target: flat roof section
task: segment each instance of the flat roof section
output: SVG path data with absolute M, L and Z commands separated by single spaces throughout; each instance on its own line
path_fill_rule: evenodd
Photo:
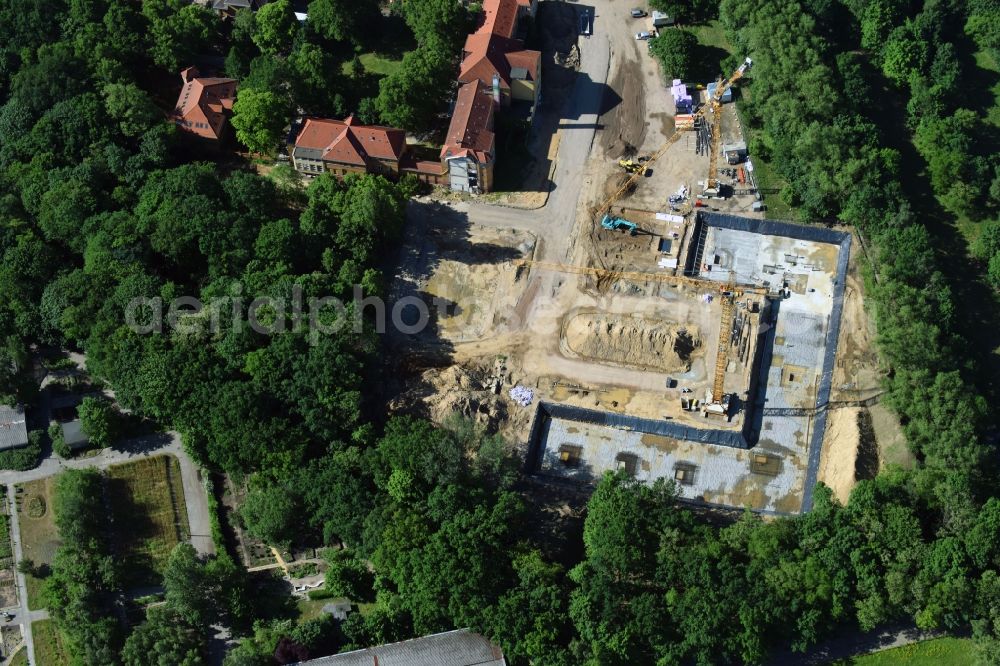
M 760 446 L 747 450 L 700 442 L 681 440 L 657 434 L 611 428 L 596 424 L 551 417 L 546 434 L 547 442 L 538 471 L 542 474 L 584 483 L 596 483 L 605 472 L 624 469 L 637 479 L 650 483 L 660 478 L 675 479 L 682 499 L 715 505 L 736 506 L 748 504 L 754 509 L 777 513 L 796 512 L 801 506 L 804 456 L 790 458 L 763 451 Z

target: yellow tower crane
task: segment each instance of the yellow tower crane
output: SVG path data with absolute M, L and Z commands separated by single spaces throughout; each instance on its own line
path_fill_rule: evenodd
M 711 405 L 721 408 L 725 403 L 724 383 L 728 358 L 728 349 L 730 344 L 735 306 L 737 296 L 734 273 L 730 272 L 729 283 L 722 288 L 720 326 L 716 365 L 711 398 Z
M 753 286 L 742 286 L 736 287 L 732 277 L 729 284 L 719 283 L 688 276 L 680 276 L 667 273 L 653 273 L 629 271 L 617 271 L 601 268 L 523 259 L 517 259 L 513 263 L 517 268 L 535 268 L 557 272 L 594 276 L 599 279 L 628 280 L 635 282 L 659 282 L 671 284 L 688 286 L 700 289 L 714 290 L 730 294 L 734 299 L 743 292 L 764 295 L 770 292 L 765 288 Z
M 722 107 L 717 95 L 710 100 L 710 104 L 712 111 L 710 142 L 709 154 L 710 158 L 708 177 L 706 181 L 705 196 L 717 196 L 719 193 L 719 187 L 717 173 L 718 158 L 721 140 L 721 123 Z

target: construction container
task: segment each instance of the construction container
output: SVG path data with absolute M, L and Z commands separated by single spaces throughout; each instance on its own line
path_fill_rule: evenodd
M 666 13 L 654 10 L 650 17 L 650 24 L 653 29 L 675 25 L 675 19 Z

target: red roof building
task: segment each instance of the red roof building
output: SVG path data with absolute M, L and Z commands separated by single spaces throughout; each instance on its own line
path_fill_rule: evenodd
M 236 97 L 237 81 L 229 78 L 199 77 L 197 68 L 189 67 L 181 72 L 183 84 L 178 100 L 172 115 L 174 122 L 181 130 L 200 137 L 217 141 L 222 135 L 226 126 L 227 115 L 231 110 Z
M 492 191 L 495 156 L 494 114 L 496 106 L 489 88 L 476 79 L 460 87 L 445 143 L 441 152 L 441 158 L 448 168 L 449 184 L 452 190 L 479 192 Z
M 476 33 L 487 33 L 510 39 L 514 37 L 520 10 L 518 0 L 487 0 L 482 6 L 485 17 L 483 25 L 478 29 Z
M 378 126 L 362 125 L 351 116 L 344 120 L 308 118 L 303 121 L 290 152 L 294 168 L 304 174 L 313 175 L 328 172 L 341 177 L 350 173 L 367 173 L 380 174 L 394 178 L 405 172 L 412 172 L 423 180 L 436 183 L 441 175 L 442 169 L 440 164 L 413 159 L 408 153 L 405 132 L 400 129 Z
M 485 21 L 476 32 L 468 36 L 463 51 L 463 57 L 458 81 L 465 84 L 477 79 L 494 91 L 494 96 L 502 106 L 508 106 L 512 99 L 530 102 L 533 106 L 537 103 L 540 86 L 541 64 L 541 52 L 524 49 L 523 42 L 514 38 L 518 15 L 523 9 L 517 0 L 487 0 L 483 5 Z

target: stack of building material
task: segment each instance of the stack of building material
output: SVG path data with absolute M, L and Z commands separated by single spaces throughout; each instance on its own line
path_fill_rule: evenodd
M 679 79 L 674 79 L 671 88 L 671 92 L 675 105 L 676 114 L 690 114 L 693 110 L 693 101 L 692 96 L 688 93 L 686 85 Z

